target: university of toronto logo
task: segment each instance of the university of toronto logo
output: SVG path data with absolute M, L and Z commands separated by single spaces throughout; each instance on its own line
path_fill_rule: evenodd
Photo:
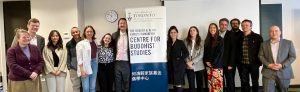
M 128 14 L 127 20 L 130 21 L 131 21 L 132 17 L 130 11 Z

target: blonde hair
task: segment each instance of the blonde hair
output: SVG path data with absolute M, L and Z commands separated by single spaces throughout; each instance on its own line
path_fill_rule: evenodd
M 20 34 L 23 33 L 27 33 L 29 35 L 28 31 L 24 29 L 18 28 L 16 28 L 15 31 L 15 35 L 11 45 L 11 47 L 16 46 L 18 43 L 18 39 L 20 38 Z

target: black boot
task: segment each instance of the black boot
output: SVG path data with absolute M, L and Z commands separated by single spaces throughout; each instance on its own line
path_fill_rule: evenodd
M 189 92 L 197 92 L 197 89 L 195 88 L 191 88 L 190 87 Z M 202 92 L 202 91 L 201 90 L 201 92 Z
M 176 87 L 176 92 L 183 92 L 183 88 L 181 87 Z
M 177 87 L 175 86 L 173 86 L 173 90 L 170 92 L 176 92 L 177 91 Z

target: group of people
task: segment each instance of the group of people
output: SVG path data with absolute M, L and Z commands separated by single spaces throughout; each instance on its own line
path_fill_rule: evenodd
M 47 45 L 45 47 L 45 38 L 37 34 L 40 24 L 39 19 L 33 18 L 29 20 L 27 25 L 28 31 L 23 29 L 16 29 L 16 33 L 11 46 L 7 51 L 7 64 L 9 69 L 8 78 L 8 92 L 42 92 L 41 80 L 40 75 L 44 76 L 46 80 L 47 88 L 48 92 L 65 92 L 65 81 L 68 69 L 74 92 L 91 92 L 96 92 L 96 80 L 98 78 L 101 92 L 113 92 L 113 84 L 115 84 L 115 92 L 129 91 L 130 75 L 129 51 L 128 46 L 129 46 L 127 37 L 127 23 L 125 18 L 120 18 L 118 22 L 118 31 L 112 34 L 108 33 L 104 35 L 98 44 L 95 37 L 96 31 L 91 25 L 85 26 L 82 37 L 80 35 L 80 31 L 78 27 L 72 27 L 71 30 L 72 39 L 64 47 L 62 38 L 58 30 L 53 30 L 49 33 Z
M 275 87 L 281 92 L 287 92 L 289 86 L 290 80 L 293 76 L 291 65 L 296 57 L 295 50 L 291 41 L 280 38 L 281 32 L 279 26 L 271 26 L 269 31 L 270 39 L 264 42 L 260 35 L 252 31 L 252 21 L 246 19 L 240 23 L 240 19 L 231 19 L 230 24 L 232 29 L 228 31 L 229 19 L 223 18 L 219 20 L 219 29 L 217 23 L 211 23 L 208 28 L 208 32 L 204 41 L 200 37 L 199 29 L 194 25 L 189 28 L 187 37 L 183 40 L 178 39 L 178 30 L 175 26 L 171 26 L 168 31 L 167 50 L 168 82 L 173 85 L 174 92 L 183 92 L 183 86 L 185 82 L 184 75 L 187 74 L 189 89 L 190 92 L 205 92 L 205 85 L 208 85 L 209 92 L 235 92 L 235 83 L 234 78 L 237 66 L 240 76 L 242 92 L 258 92 L 259 88 L 258 80 L 259 78 L 259 67 L 263 64 L 263 68 L 262 72 L 263 78 L 263 88 L 264 92 L 275 92 Z M 72 27 L 71 30 L 72 39 L 64 47 L 62 38 L 58 30 L 53 30 L 49 33 L 47 45 L 45 47 L 45 38 L 35 33 L 39 30 L 40 23 L 38 19 L 33 18 L 29 20 L 27 25 L 28 31 L 23 29 L 16 29 L 16 34 L 12 45 L 7 51 L 7 62 L 9 70 L 8 77 L 8 88 L 9 92 L 41 92 L 41 84 L 40 75 L 44 76 L 46 80 L 48 92 L 64 92 L 65 88 L 65 81 L 68 69 L 74 92 L 80 92 L 82 86 L 83 92 L 96 92 L 96 79 L 99 79 L 100 92 L 113 92 L 113 88 L 117 92 L 129 92 L 131 77 L 129 48 L 127 22 L 125 18 L 119 18 L 117 31 L 112 34 L 108 33 L 104 35 L 98 44 L 95 37 L 96 31 L 90 24 L 84 28 L 82 36 L 80 36 L 80 31 L 78 27 Z M 252 88 L 249 83 L 249 76 L 251 76 Z M 238 29 L 241 24 L 242 30 Z
M 278 92 L 288 92 L 290 81 L 290 79 L 294 78 L 291 65 L 295 60 L 296 56 L 294 47 L 292 41 L 281 38 L 281 31 L 278 26 L 274 25 L 269 28 L 269 39 L 263 42 L 263 37 L 252 31 L 252 20 L 245 19 L 241 23 L 239 19 L 235 18 L 230 21 L 226 18 L 219 19 L 219 26 L 215 23 L 209 24 L 207 34 L 204 43 L 201 39 L 199 31 L 196 26 L 192 26 L 189 28 L 187 37 L 183 40 L 179 40 L 177 37 L 178 33 L 176 26 L 172 26 L 169 28 L 167 45 L 168 75 L 169 83 L 173 85 L 175 92 L 183 92 L 184 79 L 185 73 L 187 76 L 189 87 L 189 92 L 224 92 L 222 91 L 231 92 L 235 92 L 235 73 L 237 68 L 239 73 L 241 85 L 241 92 L 259 92 L 259 67 L 263 65 L 262 73 L 263 77 L 263 92 L 273 92 L 277 89 Z M 231 30 L 228 30 L 229 22 L 231 26 Z M 210 90 L 204 90 L 207 86 Z M 242 29 L 238 28 L 241 24 Z M 252 86 L 250 86 L 250 77 L 251 81 Z

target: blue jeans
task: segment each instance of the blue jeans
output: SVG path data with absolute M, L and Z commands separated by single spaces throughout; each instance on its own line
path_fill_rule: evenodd
M 86 76 L 86 78 L 81 78 L 82 82 L 83 92 L 96 92 L 96 82 L 98 69 L 98 65 L 96 60 L 95 58 L 91 60 L 91 65 L 92 71 L 93 73 L 89 75 Z

